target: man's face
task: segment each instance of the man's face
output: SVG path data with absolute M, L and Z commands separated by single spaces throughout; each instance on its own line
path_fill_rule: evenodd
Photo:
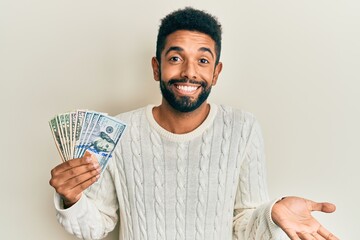
M 114 148 L 114 144 L 107 141 L 108 140 L 102 139 L 98 139 L 98 140 L 94 142 L 94 147 L 95 147 L 97 151 L 109 152 Z
M 221 62 L 215 67 L 216 58 L 215 47 L 215 43 L 212 38 L 205 34 L 192 31 L 180 30 L 171 34 L 167 37 L 165 46 L 161 56 L 161 62 L 160 67 L 157 61 L 153 58 L 154 79 L 160 81 L 160 86 L 163 97 L 175 110 L 182 112 L 190 112 L 196 109 L 204 103 L 210 93 L 212 86 L 216 84 L 217 79 L 222 67 Z

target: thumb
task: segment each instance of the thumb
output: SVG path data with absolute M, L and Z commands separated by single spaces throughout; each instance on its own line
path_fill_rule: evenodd
M 335 211 L 336 210 L 336 206 L 334 204 L 326 202 L 319 203 L 311 201 L 310 200 L 311 204 L 311 210 L 314 211 L 319 211 L 327 213 L 331 213 Z
M 83 156 L 84 157 L 89 157 L 89 158 L 93 155 L 87 150 L 86 150 Z

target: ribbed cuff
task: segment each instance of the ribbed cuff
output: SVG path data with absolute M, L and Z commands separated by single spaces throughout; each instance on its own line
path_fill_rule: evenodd
M 65 209 L 64 207 L 63 200 L 59 194 L 55 192 L 54 197 L 54 202 L 55 208 L 58 214 L 63 217 L 66 218 L 78 218 L 78 217 L 83 215 L 84 214 L 88 211 L 88 207 L 87 198 L 83 193 L 81 197 L 74 205 L 70 207 Z

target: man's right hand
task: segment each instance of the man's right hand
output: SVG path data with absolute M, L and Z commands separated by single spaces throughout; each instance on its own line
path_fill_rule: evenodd
M 83 191 L 93 184 L 100 176 L 101 168 L 96 158 L 87 151 L 82 158 L 75 159 L 69 160 L 59 165 L 52 169 L 51 174 L 51 178 L 49 182 L 51 186 L 55 188 L 56 192 L 63 198 L 65 208 L 69 207 L 76 203 L 80 198 Z

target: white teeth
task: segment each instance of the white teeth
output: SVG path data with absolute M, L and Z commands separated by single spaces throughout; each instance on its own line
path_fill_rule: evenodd
M 194 86 L 188 86 L 180 85 L 175 86 L 180 90 L 188 92 L 192 92 L 196 90 L 198 88 Z

